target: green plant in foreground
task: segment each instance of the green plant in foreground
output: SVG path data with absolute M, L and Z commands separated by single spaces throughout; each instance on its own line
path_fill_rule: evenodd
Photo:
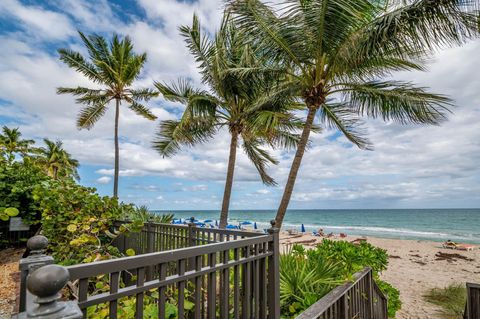
M 146 222 L 163 223 L 169 224 L 173 220 L 174 216 L 173 214 L 157 214 L 154 212 L 150 211 L 148 207 L 144 205 L 133 208 L 133 210 L 127 210 L 127 213 L 123 217 L 124 219 L 131 220 L 140 221 L 144 223 Z
M 367 267 L 371 267 L 375 281 L 388 299 L 388 311 L 389 317 L 395 317 L 396 312 L 402 306 L 399 297 L 399 291 L 388 283 L 379 279 L 379 273 L 387 269 L 388 261 L 388 256 L 385 250 L 374 246 L 368 243 L 362 243 L 358 245 L 343 241 L 325 240 L 313 249 L 306 250 L 302 245 L 294 245 L 280 256 L 280 278 L 281 312 L 284 317 L 294 317 L 331 291 L 335 287 L 352 279 L 353 274 Z
M 443 288 L 435 288 L 431 289 L 428 293 L 423 296 L 425 300 L 431 303 L 441 307 L 441 314 L 443 318 L 454 319 L 458 319 L 463 318 L 463 312 L 464 312 L 467 294 L 465 286 L 461 284 L 451 284 Z

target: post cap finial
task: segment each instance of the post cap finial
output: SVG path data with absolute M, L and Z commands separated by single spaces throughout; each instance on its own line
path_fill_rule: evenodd
M 68 270 L 64 267 L 55 264 L 51 264 L 39 268 L 29 275 L 27 281 L 27 288 L 33 295 L 37 296 L 37 303 L 50 303 L 58 299 L 58 294 L 67 283 L 70 277 Z
M 273 219 L 270 221 L 271 226 L 274 227 L 275 227 L 276 221 L 277 220 Z
M 38 235 L 31 237 L 27 242 L 27 247 L 33 252 L 40 252 L 46 249 L 48 245 L 48 240 L 45 236 L 39 235 Z

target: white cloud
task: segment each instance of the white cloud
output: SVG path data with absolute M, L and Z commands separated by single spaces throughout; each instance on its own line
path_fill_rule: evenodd
M 97 183 L 102 184 L 107 184 L 111 181 L 111 177 L 105 176 L 103 176 L 99 178 L 96 181 Z
M 41 37 L 49 39 L 55 39 L 62 40 L 76 33 L 67 17 L 59 13 L 36 6 L 32 5 L 24 5 L 20 2 L 16 0 L 2 0 L 2 4 L 0 7 L 0 16 L 6 16 L 18 20 L 25 31 L 35 37 Z

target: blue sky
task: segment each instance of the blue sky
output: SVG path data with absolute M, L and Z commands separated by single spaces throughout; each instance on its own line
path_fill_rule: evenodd
M 183 76 L 201 86 L 195 64 L 177 31 L 178 25 L 191 23 L 192 13 L 197 12 L 205 30 L 213 34 L 220 21 L 222 0 L 177 1 L 173 0 L 103 1 L 58 0 L 34 1 L 1 0 L 0 8 L 0 124 L 21 128 L 25 135 L 40 142 L 43 137 L 63 140 L 65 146 L 81 163 L 81 184 L 95 187 L 103 194 L 111 194 L 113 166 L 113 112 L 108 112 L 93 129 L 78 131 L 75 126 L 75 117 L 80 107 L 69 96 L 56 96 L 55 89 L 59 86 L 93 85 L 87 80 L 66 67 L 58 60 L 57 49 L 63 47 L 83 51 L 76 30 L 88 33 L 96 32 L 110 37 L 113 32 L 132 37 L 137 52 L 148 52 L 148 61 L 140 79 L 134 84 L 139 87 L 151 87 L 154 80 L 168 82 Z M 448 122 L 439 127 L 402 126 L 378 121 L 369 121 L 365 124 L 376 149 L 370 153 L 353 148 L 338 132 L 328 131 L 312 136 L 312 145 L 305 157 L 290 208 L 385 208 L 480 207 L 480 78 L 475 71 L 478 67 L 480 42 L 474 41 L 464 46 L 439 52 L 431 61 L 428 73 L 396 73 L 395 78 L 414 82 L 429 87 L 436 92 L 451 95 L 457 105 Z M 220 134 L 211 143 L 184 150 L 172 158 L 162 158 L 149 147 L 158 123 L 145 120 L 123 109 L 120 120 L 121 156 L 120 198 L 124 201 L 147 205 L 153 209 L 218 209 L 222 198 L 228 148 L 228 134 Z M 273 153 L 280 161 L 279 166 L 269 168 L 280 186 L 267 188 L 261 184 L 255 171 L 243 154 L 239 152 L 231 209 L 275 209 L 279 202 L 293 154 L 274 149 Z M 160 120 L 177 118 L 183 109 L 181 105 L 169 103 L 159 98 L 148 104 Z

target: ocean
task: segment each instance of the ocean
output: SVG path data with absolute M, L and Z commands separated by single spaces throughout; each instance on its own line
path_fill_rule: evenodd
M 345 233 L 351 236 L 372 236 L 376 237 L 421 240 L 444 241 L 449 239 L 454 241 L 480 244 L 480 209 L 358 209 L 348 210 L 344 209 L 334 210 L 298 210 L 292 209 L 287 212 L 283 225 L 283 229 L 300 228 L 302 223 L 308 232 L 322 228 L 327 233 Z M 275 217 L 276 210 L 232 210 L 229 214 L 229 223 L 237 225 L 242 221 L 256 222 L 259 229 L 269 228 L 269 221 Z M 219 211 L 211 210 L 195 210 L 189 211 L 183 210 L 181 211 L 154 211 L 158 213 L 172 213 L 178 218 L 187 218 L 194 217 L 199 220 L 211 219 L 215 220 L 219 218 Z

